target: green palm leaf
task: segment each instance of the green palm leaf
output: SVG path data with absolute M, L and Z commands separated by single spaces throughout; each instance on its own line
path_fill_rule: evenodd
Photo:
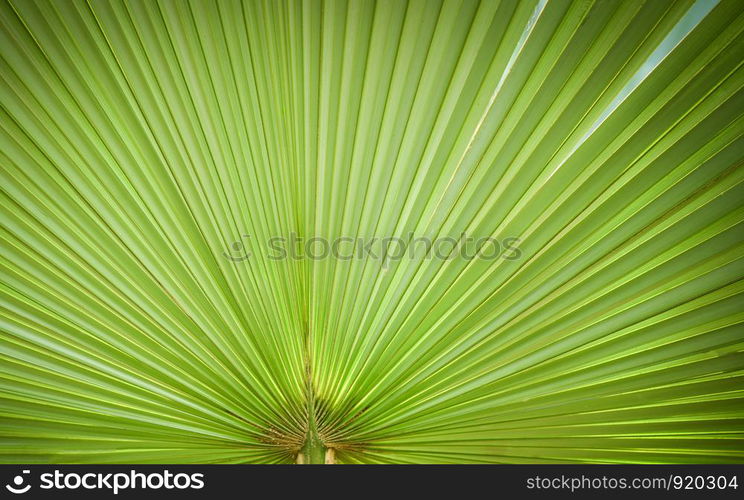
M 160 1 L 4 0 L 0 6 L 0 119 L 2 222 L 0 373 L 1 462 L 561 462 L 744 462 L 744 167 L 744 9 L 739 1 L 540 0 Z M 265 251 L 266 242 L 294 236 L 317 255 L 331 241 L 427 238 L 450 246 L 391 258 L 363 253 L 346 258 L 278 257 Z M 464 235 L 511 244 L 500 258 L 462 257 L 451 243 Z

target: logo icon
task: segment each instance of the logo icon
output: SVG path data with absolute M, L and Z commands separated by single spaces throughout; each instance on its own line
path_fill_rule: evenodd
M 6 485 L 6 489 L 12 493 L 17 494 L 22 494 L 27 492 L 31 487 L 30 483 L 24 487 L 20 487 L 24 484 L 24 477 L 21 475 L 16 475 L 13 479 L 13 483 L 15 487 L 10 484 Z M 21 474 L 29 474 L 31 470 L 23 470 Z

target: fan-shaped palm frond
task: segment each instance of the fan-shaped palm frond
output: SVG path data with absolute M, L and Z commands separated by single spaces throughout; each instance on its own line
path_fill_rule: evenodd
M 5 462 L 553 462 L 744 462 L 744 167 L 744 10 L 739 0 L 577 0 L 123 1 L 2 0 L 0 7 L 0 188 L 2 197 L 0 459 Z

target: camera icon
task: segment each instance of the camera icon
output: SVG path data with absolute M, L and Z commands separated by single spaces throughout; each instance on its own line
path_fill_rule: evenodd
M 18 475 L 15 476 L 12 481 L 13 485 L 9 484 L 6 485 L 6 489 L 12 493 L 17 494 L 22 494 L 27 492 L 31 487 L 30 483 L 24 487 L 22 486 L 24 482 L 24 476 L 22 476 L 30 473 L 30 470 L 23 470 L 22 472 L 23 475 Z

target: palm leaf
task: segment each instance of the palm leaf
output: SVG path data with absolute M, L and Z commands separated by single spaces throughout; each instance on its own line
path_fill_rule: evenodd
M 744 182 L 744 69 L 744 9 L 739 1 L 540 0 L 160 1 L 4 0 L 0 6 L 2 232 L 0 358 L 1 462 L 297 462 L 744 462 Z M 275 258 L 262 247 L 274 237 L 295 237 L 319 246 L 342 237 L 376 242 L 391 237 L 451 242 L 465 235 L 512 244 L 500 258 L 460 258 L 450 244 L 440 258 L 424 251 L 399 258 Z

